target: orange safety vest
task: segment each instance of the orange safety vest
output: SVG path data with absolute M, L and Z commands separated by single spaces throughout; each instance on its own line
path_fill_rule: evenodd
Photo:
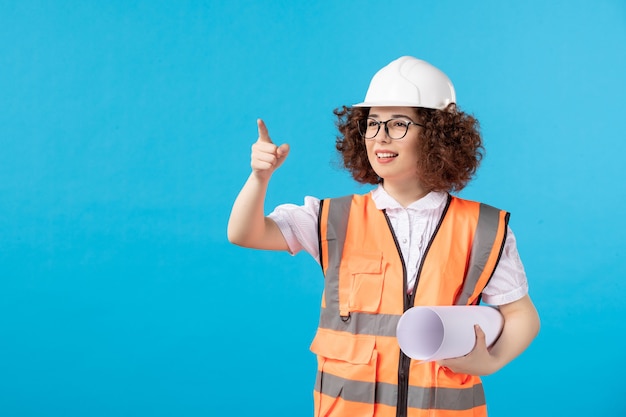
M 414 417 L 430 416 L 451 417 L 486 416 L 485 398 L 480 377 L 455 373 L 432 362 L 422 364 L 410 359 L 400 351 L 396 337 L 396 327 L 401 314 L 414 305 L 470 305 L 479 303 L 482 291 L 493 274 L 504 246 L 509 214 L 490 206 L 449 196 L 444 212 L 423 256 L 413 291 L 407 291 L 406 266 L 385 211 L 378 210 L 369 194 L 322 200 L 319 217 L 320 261 L 325 278 L 319 327 L 310 349 L 318 356 L 318 371 L 314 393 L 315 401 L 315 417 L 339 416 Z

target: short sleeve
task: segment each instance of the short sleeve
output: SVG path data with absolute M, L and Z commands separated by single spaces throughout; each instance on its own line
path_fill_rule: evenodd
M 507 304 L 518 300 L 524 297 L 528 292 L 528 285 L 525 271 L 519 255 L 514 234 L 509 227 L 502 255 L 491 279 L 483 291 L 482 299 L 486 304 L 499 305 Z
M 290 253 L 294 255 L 302 250 L 306 251 L 319 263 L 318 222 L 318 217 L 320 200 L 314 197 L 307 196 L 304 200 L 304 204 L 300 206 L 293 204 L 284 204 L 278 206 L 267 216 L 276 223 L 284 237 L 288 245 Z

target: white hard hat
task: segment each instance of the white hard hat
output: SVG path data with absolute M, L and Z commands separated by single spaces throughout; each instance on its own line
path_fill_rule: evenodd
M 439 69 L 424 61 L 408 56 L 403 56 L 393 61 L 378 71 L 371 80 L 364 102 L 356 104 L 352 107 L 419 107 L 437 109 L 443 109 L 451 103 L 456 103 L 456 97 L 453 85 L 448 77 Z

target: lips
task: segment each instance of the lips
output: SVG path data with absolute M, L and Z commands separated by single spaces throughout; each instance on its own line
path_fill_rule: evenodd
M 397 153 L 387 152 L 376 152 L 376 155 L 378 159 L 389 159 L 397 157 L 398 155 Z

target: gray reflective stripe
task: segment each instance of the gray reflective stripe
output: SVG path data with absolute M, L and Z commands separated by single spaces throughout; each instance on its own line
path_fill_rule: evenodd
M 408 405 L 409 408 L 429 409 L 455 410 L 465 410 L 480 406 L 485 405 L 485 398 L 482 384 L 476 384 L 468 388 L 458 389 L 452 388 L 430 387 L 428 388 L 409 386 Z
M 374 383 L 359 381 L 348 380 L 334 375 L 318 372 L 314 391 L 333 397 L 340 397 L 348 401 L 367 403 L 377 403 L 395 407 L 397 399 L 397 385 L 378 382 Z M 464 410 L 486 404 L 482 384 L 477 384 L 468 388 L 458 389 L 451 388 L 423 387 L 409 386 L 408 407 L 412 408 L 425 409 Z
M 345 319 L 339 316 L 335 310 L 330 310 L 327 305 L 326 309 L 322 309 L 319 327 L 334 330 L 348 332 L 354 334 L 363 334 L 381 336 L 388 336 L 395 337 L 397 324 L 401 316 L 388 314 L 372 314 L 355 312 L 351 312 L 349 318 Z
M 349 195 L 339 198 L 326 200 L 326 204 L 330 204 L 328 211 L 327 232 L 325 237 L 328 242 L 328 253 L 325 292 L 326 310 L 336 315 L 339 310 L 339 271 L 341 259 L 347 231 L 348 219 L 353 196 Z
M 367 403 L 374 403 L 384 404 L 395 407 L 397 398 L 397 385 L 379 382 L 373 383 L 349 380 L 330 374 L 318 372 L 315 387 L 315 391 L 334 397 L 340 397 L 348 401 Z
M 485 204 L 480 204 L 478 222 L 472 246 L 468 272 L 464 284 L 463 289 L 456 302 L 457 305 L 466 305 L 474 291 L 479 280 L 485 268 L 486 263 L 491 253 L 494 246 L 500 218 L 500 210 Z M 505 242 L 500 242 L 499 249 Z
M 376 384 L 367 382 L 348 380 L 326 373 L 318 372 L 316 381 L 315 390 L 316 391 L 335 398 L 341 397 L 345 400 L 349 401 L 374 404 L 374 402 L 378 402 L 376 396 Z M 392 401 L 395 398 L 391 397 Z

